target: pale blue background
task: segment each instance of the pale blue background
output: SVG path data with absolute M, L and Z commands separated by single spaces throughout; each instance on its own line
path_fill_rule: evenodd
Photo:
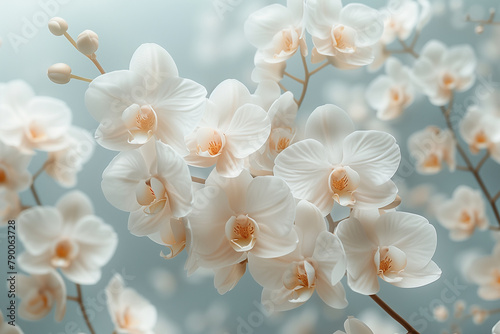
M 84 29 L 92 29 L 100 35 L 99 59 L 107 71 L 127 68 L 131 55 L 141 43 L 155 42 L 167 49 L 176 61 L 181 75 L 203 84 L 209 92 L 220 82 L 228 78 L 240 79 L 253 90 L 255 86 L 250 80 L 254 51 L 243 35 L 243 22 L 252 11 L 271 2 L 259 0 L 227 1 L 236 5 L 221 18 L 215 11 L 211 0 L 120 1 L 116 0 L 61 0 L 51 15 L 64 17 L 70 24 L 69 32 L 75 37 Z M 218 296 L 210 277 L 188 280 L 183 269 L 185 254 L 168 262 L 157 256 L 162 248 L 145 238 L 134 237 L 126 229 L 127 214 L 119 211 L 106 202 L 100 189 L 101 173 L 115 154 L 98 147 L 92 160 L 79 176 L 78 188 L 93 198 L 96 212 L 115 228 L 120 239 L 116 254 L 103 271 L 103 278 L 96 286 L 84 287 L 85 297 L 97 299 L 91 308 L 93 324 L 99 334 L 112 332 L 112 326 L 102 298 L 102 291 L 114 272 L 126 273 L 128 284 L 138 290 L 156 306 L 160 314 L 176 324 L 182 333 L 209 333 L 214 328 L 223 327 L 230 333 L 236 333 L 239 317 L 246 320 L 257 315 L 261 289 L 247 274 L 233 291 L 224 296 Z M 79 76 L 95 77 L 99 72 L 63 38 L 53 37 L 43 25 L 16 52 L 9 41 L 9 33 L 20 34 L 25 20 L 32 21 L 34 16 L 44 21 L 42 2 L 31 0 L 8 1 L 0 0 L 0 37 L 4 40 L 0 50 L 0 83 L 21 78 L 33 86 L 37 94 L 53 96 L 63 100 L 73 109 L 73 123 L 94 132 L 97 124 L 86 111 L 83 100 L 86 84 L 76 81 L 64 86 L 55 85 L 46 78 L 46 69 L 55 62 L 67 62 Z M 418 289 L 404 290 L 382 283 L 381 296 L 424 333 L 436 333 L 448 326 L 418 316 L 421 308 L 430 309 L 447 287 L 447 282 L 466 284 L 456 267 L 464 262 L 457 254 L 471 247 L 488 254 L 494 245 L 489 233 L 478 233 L 469 241 L 459 244 L 449 241 L 447 232 L 431 219 L 438 232 L 440 242 L 434 260 L 443 268 L 443 277 L 434 284 Z M 467 11 L 484 18 L 490 6 L 497 5 L 495 0 L 467 1 L 441 1 L 447 13 L 434 19 L 424 31 L 416 49 L 430 38 L 437 38 L 448 44 L 469 43 L 476 46 L 493 32 L 490 26 L 482 37 L 474 34 L 472 25 L 464 25 L 463 19 Z M 344 72 L 329 67 L 314 78 L 300 113 L 305 116 L 322 103 L 336 103 L 324 90 L 332 82 L 368 84 L 374 76 L 363 70 Z M 349 307 L 342 311 L 327 310 L 317 296 L 308 304 L 318 316 L 316 333 L 331 333 L 340 328 L 348 315 L 357 316 L 361 311 L 375 306 L 369 298 L 348 291 Z M 406 139 L 409 134 L 430 124 L 445 126 L 438 109 L 423 99 L 410 107 L 403 117 L 391 123 L 399 133 L 403 156 L 407 159 Z M 72 333 L 73 322 L 83 332 L 88 332 L 75 304 L 70 302 L 63 323 L 54 323 L 53 314 L 36 323 L 17 320 L 26 334 L 53 333 Z M 459 172 L 455 174 L 444 172 L 436 176 L 426 177 L 413 173 L 404 180 L 410 186 L 431 181 L 442 192 L 450 194 L 461 182 L 476 187 L 471 175 Z M 44 204 L 51 205 L 65 192 L 45 174 L 35 183 Z M 304 307 L 289 312 L 254 329 L 253 333 L 274 333 L 285 322 L 304 311 Z M 457 297 L 490 308 L 498 308 L 498 303 L 484 303 L 477 297 L 475 285 L 468 285 Z M 500 189 L 499 166 L 493 163 L 485 165 L 484 172 L 492 189 Z M 163 273 L 164 281 L 172 280 L 177 284 L 173 288 L 160 290 L 151 284 L 154 271 Z M 480 329 L 465 322 L 465 333 L 488 333 L 500 317 L 491 317 Z M 0 268 L 4 268 L 5 230 L 0 230 Z M 212 328 L 197 328 L 210 306 Z M 31 171 L 38 170 L 46 157 L 40 153 L 33 161 Z M 289 72 L 301 75 L 301 67 L 296 64 L 289 66 Z M 385 1 L 360 0 L 375 7 L 381 6 Z M 34 203 L 29 192 L 22 194 L 23 203 Z M 493 65 L 493 81 L 498 81 L 498 62 Z M 3 289 L 0 293 L 1 307 L 3 314 L 6 298 Z M 456 104 L 460 106 L 467 94 L 460 94 Z M 74 287 L 68 282 L 69 294 L 75 295 Z M 453 307 L 450 301 L 442 300 L 448 308 Z M 410 56 L 401 56 L 407 62 Z M 216 329 L 212 333 L 222 333 Z

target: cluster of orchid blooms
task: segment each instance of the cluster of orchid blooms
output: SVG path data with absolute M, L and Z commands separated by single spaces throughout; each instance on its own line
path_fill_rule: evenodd
M 495 202 L 500 196 L 490 195 L 479 173 L 480 166 L 473 166 L 450 121 L 454 94 L 468 90 L 475 82 L 476 58 L 470 45 L 450 47 L 432 39 L 417 53 L 414 48 L 420 32 L 430 18 L 431 10 L 427 0 L 390 1 L 387 7 L 378 11 L 362 4 L 342 5 L 340 0 L 288 0 L 286 6 L 276 3 L 254 12 L 245 23 L 245 35 L 257 49 L 252 79 L 259 85 L 253 94 L 239 80 L 224 80 L 208 95 L 203 85 L 180 76 L 175 62 L 166 50 L 155 44 L 142 44 L 133 55 L 128 69 L 106 73 L 97 60 L 98 34 L 85 30 L 75 42 L 69 35 L 67 22 L 57 17 L 48 22 L 52 34 L 66 36 L 74 46 L 96 64 L 102 75 L 90 80 L 72 74 L 69 65 L 57 64 L 48 69 L 50 80 L 63 85 L 73 79 L 90 81 L 84 100 L 89 113 L 99 122 L 94 138 L 100 146 L 118 153 L 102 173 L 102 190 L 108 202 L 120 210 L 129 212 L 128 228 L 133 235 L 144 236 L 168 248 L 167 260 L 187 250 L 186 269 L 189 275 L 201 267 L 213 270 L 215 287 L 221 295 L 233 289 L 247 270 L 263 288 L 262 305 L 273 311 L 286 311 L 306 303 L 315 291 L 327 306 L 340 309 L 348 305 L 342 278 L 347 274 L 347 286 L 355 292 L 372 297 L 386 311 L 391 309 L 377 296 L 380 280 L 402 288 L 417 288 L 438 280 L 442 272 L 432 259 L 438 243 L 435 228 L 422 216 L 396 210 L 401 201 L 392 179 L 401 161 L 400 148 L 391 134 L 375 130 L 357 131 L 347 112 L 332 104 L 316 107 L 301 130 L 296 118 L 311 76 L 330 65 L 342 70 L 369 66 L 372 71 L 385 64 L 385 73 L 369 84 L 365 98 L 382 121 L 399 117 L 420 93 L 441 109 L 450 127 L 443 129 L 431 126 L 410 136 L 408 145 L 418 173 L 437 174 L 446 163 L 451 170 L 463 169 L 475 174 L 480 190 L 461 185 L 440 208 L 436 217 L 456 241 L 466 239 L 477 229 L 499 229 L 488 222 L 485 196 L 499 219 Z M 111 225 L 94 215 L 91 199 L 78 190 L 64 195 L 54 207 L 42 205 L 32 182 L 44 171 L 64 187 L 74 187 L 77 173 L 93 154 L 93 137 L 85 130 L 71 125 L 71 112 L 64 103 L 52 98 L 36 96 L 24 82 L 16 81 L 0 85 L 0 185 L 3 221 L 17 217 L 20 238 L 25 250 L 18 263 L 30 276 L 18 275 L 18 290 L 21 297 L 20 316 L 31 321 L 43 318 L 54 307 L 57 322 L 63 319 L 68 299 L 79 303 L 85 316 L 80 285 L 92 285 L 100 281 L 101 269 L 112 258 L 119 240 Z M 155 308 L 116 275 L 107 287 L 108 307 L 117 333 L 153 333 L 157 315 Z M 492 103 L 470 107 L 457 129 L 473 155 L 487 149 L 487 155 L 500 164 L 500 105 Z M 477 260 L 471 279 L 479 285 L 479 295 L 487 300 L 500 298 L 500 260 L 497 249 L 492 256 Z M 34 177 L 26 169 L 35 150 L 48 152 L 48 160 Z M 286 72 L 287 61 L 294 56 L 302 59 L 306 76 L 303 80 Z M 369 327 L 352 316 L 344 323 L 347 334 L 373 333 Z M 38 205 L 23 207 L 17 193 L 31 187 Z M 287 76 L 304 87 L 298 99 L 280 82 Z M 192 175 L 188 166 L 214 168 L 206 180 Z M 338 206 L 350 208 L 349 216 L 335 222 L 330 214 Z M 68 296 L 61 274 L 77 285 L 78 297 Z M 416 58 L 411 69 L 393 56 L 404 52 Z M 391 315 L 410 333 L 418 333 L 413 327 L 392 311 Z M 456 165 L 457 149 L 467 166 Z M 307 56 L 311 63 L 321 63 L 313 72 L 308 69 Z M 389 50 L 394 41 L 400 41 L 402 50 Z M 96 332 L 87 320 L 90 333 Z

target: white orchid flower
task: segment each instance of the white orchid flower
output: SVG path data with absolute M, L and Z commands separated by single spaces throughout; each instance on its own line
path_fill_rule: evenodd
M 85 102 L 90 113 L 100 124 L 96 132 L 96 139 L 99 144 L 107 149 L 121 151 L 137 148 L 152 140 L 160 140 L 173 147 L 182 154 L 186 153 L 184 137 L 193 130 L 201 118 L 205 107 L 206 91 L 204 87 L 193 81 L 179 77 L 177 66 L 168 52 L 156 44 L 143 44 L 135 52 L 130 62 L 129 70 L 123 70 L 106 73 L 93 80 L 85 95 Z
M 101 267 L 108 263 L 115 251 L 118 239 L 116 234 L 111 227 L 94 214 L 93 208 L 89 198 L 79 191 L 74 191 L 65 195 L 57 202 L 56 207 L 33 207 L 22 212 L 18 217 L 19 237 L 25 248 L 25 252 L 20 255 L 18 260 L 20 267 L 29 273 L 38 275 L 47 273 L 55 268 L 60 268 L 62 272 L 69 280 L 78 284 L 90 285 L 98 282 L 101 276 Z
M 362 208 L 381 208 L 393 202 L 397 193 L 397 188 L 391 179 L 400 164 L 400 152 L 395 140 L 391 135 L 377 131 L 354 131 L 353 123 L 344 110 L 332 105 L 326 105 L 317 108 L 310 116 L 307 122 L 305 135 L 307 139 L 291 145 L 277 156 L 274 169 L 274 175 L 284 179 L 290 187 L 294 196 L 298 199 L 305 199 L 316 205 L 325 217 L 331 211 L 335 201 L 343 206 Z

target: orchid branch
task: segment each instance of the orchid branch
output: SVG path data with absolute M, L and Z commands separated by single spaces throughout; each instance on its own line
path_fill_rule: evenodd
M 33 174 L 32 181 L 30 186 L 30 190 L 34 198 L 36 203 L 38 206 L 42 206 L 42 204 L 39 196 L 37 192 L 34 184 L 37 178 L 44 172 L 46 167 L 52 163 L 52 162 L 51 158 L 45 161 L 45 163 Z
M 329 62 L 327 61 L 315 69 L 310 72 L 308 67 L 306 58 L 301 52 L 301 58 L 304 71 L 304 79 L 301 79 L 295 76 L 288 73 L 289 72 L 284 72 L 284 76 L 285 75 L 298 82 L 302 85 L 302 91 L 299 99 L 294 99 L 297 104 L 299 109 L 305 98 L 311 76 L 317 73 L 329 65 Z M 278 83 L 279 87 L 285 92 L 289 91 L 282 83 Z
M 490 204 L 498 224 L 500 225 L 500 214 L 498 209 L 495 203 L 498 198 L 493 198 L 487 188 L 479 172 L 480 167 L 481 167 L 489 156 L 489 154 L 484 157 L 478 165 L 477 167 L 474 167 L 466 152 L 462 147 L 459 142 L 454 128 L 451 121 L 450 116 L 452 109 L 453 104 L 453 100 L 451 100 L 447 109 L 443 106 L 440 107 L 446 122 L 448 128 L 451 132 L 454 139 L 457 150 L 465 163 L 469 172 L 471 172 L 486 198 Z
M 490 14 L 488 19 L 486 20 L 472 20 L 469 14 L 466 17 L 466 22 L 475 23 L 479 25 L 477 26 L 483 28 L 485 24 L 486 25 L 500 25 L 500 22 L 498 21 L 494 21 L 496 13 L 495 9 L 494 8 L 490 9 Z M 482 30 L 478 32 L 482 32 Z
M 408 332 L 408 334 L 419 334 L 419 332 L 412 327 L 408 322 L 395 311 L 379 297 L 379 296 L 375 294 L 373 295 L 369 295 L 370 298 L 376 303 L 390 316 L 405 328 Z
M 496 202 L 500 197 L 500 190 L 494 197 L 493 195 L 492 202 Z
M 416 43 L 416 39 L 415 42 L 412 41 L 411 45 L 407 45 L 405 41 L 401 39 L 398 38 L 399 43 L 401 44 L 403 48 L 402 53 L 407 53 L 411 55 L 416 59 L 418 59 L 420 55 L 414 50 L 414 47 Z
M 482 167 L 486 161 L 487 161 L 490 156 L 490 153 L 487 151 L 486 153 L 478 164 L 475 169 L 477 173 L 478 172 L 479 172 Z
M 461 165 L 457 166 L 456 167 L 455 166 L 456 170 L 465 171 L 470 171 L 470 170 L 469 168 L 465 166 L 459 166 Z
M 304 70 L 305 78 L 304 80 L 302 92 L 297 104 L 298 104 L 299 109 L 305 97 L 307 91 L 310 78 L 310 74 L 305 56 L 301 53 L 301 57 Z
M 83 316 L 87 326 L 91 334 L 96 334 L 96 333 L 88 317 L 83 300 L 82 292 L 80 284 L 76 284 L 77 293 L 77 297 L 68 296 L 67 299 L 78 303 Z
M 298 82 L 302 84 L 304 84 L 304 80 L 300 79 L 293 75 L 285 71 L 284 74 L 285 75 Z
M 398 39 L 399 42 L 403 48 L 404 49 L 396 50 L 391 50 L 387 49 L 384 45 L 384 51 L 390 54 L 408 54 L 412 55 L 415 59 L 419 59 L 419 54 L 415 51 L 415 47 L 419 37 L 420 37 L 420 33 L 416 32 L 409 46 L 404 40 L 403 40 L 399 38 Z
M 85 55 L 86 57 L 90 59 L 100 72 L 101 74 L 105 74 L 106 73 L 105 71 L 97 59 L 97 57 L 94 52 L 94 54 L 90 55 Z M 70 43 L 79 51 L 76 43 L 72 37 L 67 32 L 63 32 L 65 33 L 63 34 Z
M 206 179 L 205 181 L 205 179 L 193 176 L 191 178 L 193 182 L 201 184 L 205 184 Z
M 30 187 L 31 192 L 34 198 L 36 203 L 38 206 L 42 206 L 42 204 L 35 187 L 33 182 Z

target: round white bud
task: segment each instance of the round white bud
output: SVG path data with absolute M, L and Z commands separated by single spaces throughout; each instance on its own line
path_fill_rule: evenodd
M 59 17 L 55 17 L 51 19 L 50 19 L 48 23 L 48 27 L 51 33 L 56 36 L 60 36 L 64 34 L 68 29 L 68 23 L 63 19 Z
M 50 80 L 55 83 L 60 84 L 64 84 L 68 83 L 71 79 L 71 67 L 66 64 L 62 63 L 58 63 L 49 67 L 47 74 Z
M 97 50 L 99 45 L 98 39 L 98 35 L 93 31 L 89 30 L 85 30 L 77 37 L 77 41 L 76 42 L 78 50 L 82 53 L 86 55 L 90 55 L 94 54 Z

